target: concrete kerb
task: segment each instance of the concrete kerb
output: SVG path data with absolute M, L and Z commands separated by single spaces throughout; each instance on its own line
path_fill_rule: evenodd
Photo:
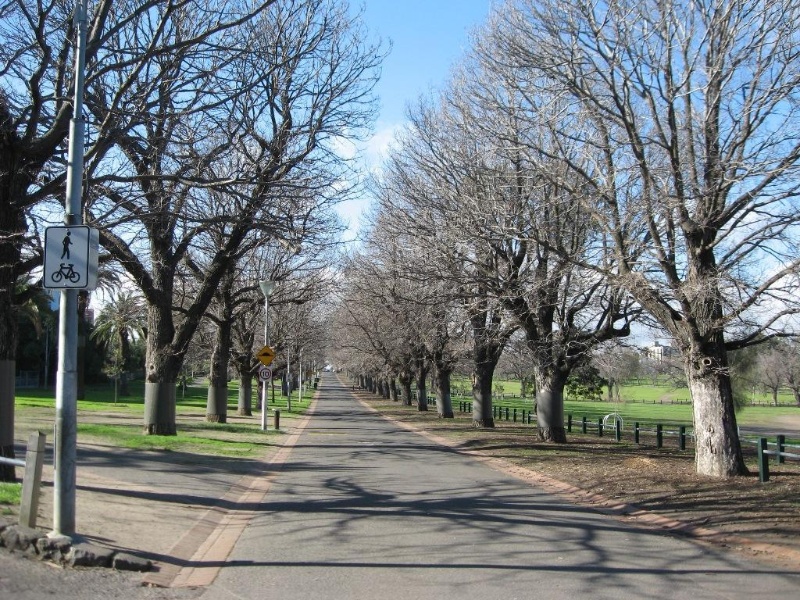
M 433 434 L 410 423 L 398 420 L 379 411 L 370 405 L 356 392 L 351 392 L 362 406 L 401 427 L 417 434 L 429 441 L 449 448 L 463 455 L 469 456 L 496 470 L 532 485 L 537 486 L 573 504 L 588 507 L 624 522 L 649 529 L 686 537 L 715 548 L 740 552 L 761 560 L 767 557 L 779 562 L 785 567 L 800 571 L 800 551 L 778 545 L 755 541 L 742 536 L 734 535 L 684 522 L 629 504 L 620 502 L 548 476 L 541 473 L 493 456 L 479 450 L 462 448 L 457 441 Z

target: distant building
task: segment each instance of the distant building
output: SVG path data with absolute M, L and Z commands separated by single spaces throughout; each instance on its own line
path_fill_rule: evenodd
M 669 344 L 663 345 L 657 341 L 653 345 L 645 348 L 645 353 L 648 358 L 657 362 L 663 362 L 664 360 L 668 360 L 678 356 L 678 351 Z

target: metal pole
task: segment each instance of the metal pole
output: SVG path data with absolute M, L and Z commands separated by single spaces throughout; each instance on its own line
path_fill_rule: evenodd
M 292 390 L 291 386 L 292 384 L 290 362 L 290 348 L 287 343 L 287 410 L 291 412 L 291 394 Z
M 303 386 L 302 362 L 302 350 L 300 350 L 298 362 L 299 377 L 298 396 L 298 402 L 302 402 Z
M 56 391 L 54 497 L 53 535 L 72 536 L 75 532 L 76 458 L 77 432 L 77 329 L 78 289 L 63 289 L 60 294 L 58 360 Z M 78 0 L 75 7 L 74 22 L 77 28 L 77 36 L 73 114 L 70 125 L 67 177 L 67 191 L 64 222 L 68 225 L 81 225 L 85 123 L 82 115 L 85 77 L 85 62 L 87 23 L 87 0 Z
M 261 427 L 262 431 L 267 430 L 268 389 L 268 381 L 262 381 L 262 404 Z M 268 299 L 268 294 L 265 294 L 265 327 L 264 334 L 266 347 L 270 345 L 269 338 L 269 321 L 268 310 L 269 306 Z

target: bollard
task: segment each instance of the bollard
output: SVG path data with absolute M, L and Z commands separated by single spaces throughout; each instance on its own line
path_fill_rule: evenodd
M 274 428 L 276 431 L 280 429 L 280 410 L 275 410 L 274 413 Z
M 634 422 L 634 442 L 637 444 L 641 443 L 640 442 L 640 429 L 639 424 L 638 422 Z
M 759 481 L 763 483 L 769 481 L 769 460 L 767 452 L 767 438 L 759 438 L 757 449 L 758 447 Z
M 572 417 L 571 413 L 567 415 L 567 432 L 570 433 L 572 432 Z
M 784 464 L 785 460 L 783 453 L 785 450 L 785 435 L 781 434 L 777 436 L 776 445 L 776 449 L 775 462 L 778 464 Z
M 657 424 L 656 427 L 656 444 L 657 448 L 662 448 L 663 446 L 663 427 L 661 424 Z
M 686 448 L 686 427 L 684 426 L 680 426 L 679 431 L 679 442 L 680 450 L 685 450 Z
M 30 435 L 25 457 L 25 466 L 20 504 L 19 524 L 34 529 L 37 521 L 42 469 L 43 467 L 46 436 L 43 432 L 35 432 Z

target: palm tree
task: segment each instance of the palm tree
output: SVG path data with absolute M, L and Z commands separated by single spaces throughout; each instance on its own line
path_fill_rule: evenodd
M 98 316 L 92 333 L 92 337 L 106 344 L 110 351 L 110 373 L 120 381 L 120 396 L 130 396 L 126 370 L 130 359 L 130 343 L 132 337 L 144 337 L 146 318 L 146 311 L 142 298 L 137 293 L 128 291 L 121 291 L 101 310 Z

